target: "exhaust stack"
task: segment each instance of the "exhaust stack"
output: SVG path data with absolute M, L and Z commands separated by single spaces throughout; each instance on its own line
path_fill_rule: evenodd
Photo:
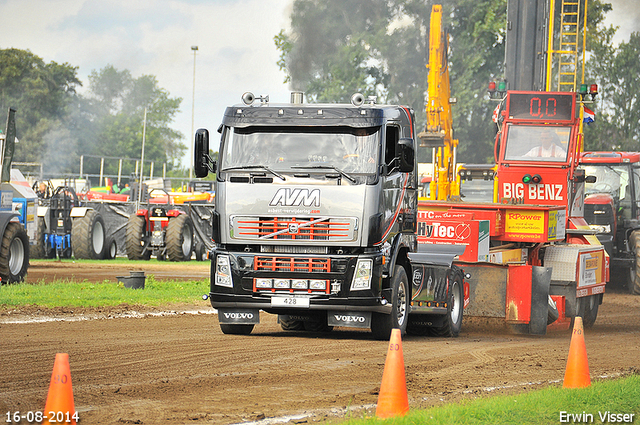
M 304 93 L 299 91 L 295 91 L 291 93 L 291 104 L 303 104 Z

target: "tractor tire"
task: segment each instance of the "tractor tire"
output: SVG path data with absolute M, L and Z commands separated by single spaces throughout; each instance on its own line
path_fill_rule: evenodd
M 47 231 L 45 219 L 42 217 L 38 217 L 37 222 L 36 239 L 36 243 L 32 247 L 30 253 L 30 258 L 46 259 L 55 258 L 56 254 L 55 250 L 50 245 L 46 243 L 44 238 Z
M 392 308 L 390 314 L 376 313 L 372 313 L 371 330 L 374 337 L 379 340 L 389 340 L 392 329 L 399 328 L 401 332 L 401 336 L 405 334 L 407 326 L 409 313 L 409 302 L 410 296 L 408 279 L 405 269 L 401 265 L 396 265 L 391 282 L 392 294 Z
M 72 223 L 71 240 L 71 245 L 75 259 L 102 259 L 106 245 L 105 243 L 106 235 L 104 221 L 98 211 L 89 209 L 83 217 L 74 218 Z
M 629 243 L 630 247 L 633 251 L 635 262 L 635 266 L 629 270 L 628 287 L 629 293 L 637 295 L 640 295 L 640 230 L 636 230 L 631 233 Z
M 15 283 L 23 281 L 29 265 L 29 241 L 27 233 L 21 224 L 14 222 L 8 223 L 4 233 L 0 247 L 0 272 L 1 284 L 10 283 Z
M 135 215 L 131 215 L 128 220 L 126 231 L 126 247 L 127 255 L 129 260 L 149 260 L 151 255 L 151 250 L 144 250 L 145 245 L 144 234 L 144 230 L 146 223 L 145 217 Z
M 109 236 L 106 240 L 104 253 L 103 258 L 103 259 L 107 260 L 111 260 L 116 258 L 117 254 L 117 244 L 114 236 Z
M 447 312 L 441 327 L 437 327 L 431 328 L 432 335 L 440 337 L 457 337 L 461 329 L 463 318 L 464 297 L 463 280 L 462 274 L 458 271 L 453 271 L 450 276 L 449 285 L 449 290 L 447 298 Z
M 170 219 L 167 227 L 166 236 L 167 254 L 169 261 L 187 261 L 191 260 L 192 253 L 194 248 L 193 223 L 190 217 L 186 214 L 181 214 Z

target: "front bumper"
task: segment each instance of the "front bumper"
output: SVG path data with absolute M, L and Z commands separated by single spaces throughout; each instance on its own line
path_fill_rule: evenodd
M 218 309 L 257 309 L 276 314 L 288 314 L 305 310 L 322 311 L 364 311 L 382 313 L 391 313 L 391 305 L 383 296 L 377 297 L 328 298 L 313 298 L 309 297 L 309 303 L 308 307 L 284 307 L 272 305 L 272 296 L 234 295 L 210 293 L 209 296 L 212 307 Z M 278 297 L 278 295 L 273 295 L 273 297 Z
M 391 294 L 389 289 L 382 290 L 383 274 L 383 255 L 379 252 L 356 255 L 339 254 L 333 255 L 285 254 L 281 255 L 223 251 L 215 251 L 212 261 L 210 296 L 211 306 L 218 309 L 261 309 L 268 312 L 283 314 L 308 310 L 321 311 L 364 311 L 386 313 L 391 312 Z M 327 286 L 325 291 L 284 289 L 266 289 L 257 287 L 256 283 L 258 279 L 325 281 Z M 359 259 L 372 260 L 370 288 L 356 290 L 350 287 Z M 228 256 L 232 285 L 222 286 L 216 283 L 216 265 L 218 255 Z M 293 302 L 286 305 L 282 302 L 285 298 Z M 312 264 L 308 267 L 302 267 L 301 264 Z M 302 302 L 296 304 L 296 299 Z

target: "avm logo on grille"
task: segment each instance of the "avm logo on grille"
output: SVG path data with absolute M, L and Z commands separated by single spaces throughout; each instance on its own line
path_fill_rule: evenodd
M 304 188 L 281 188 L 276 193 L 268 205 L 273 206 L 291 206 L 320 207 L 320 190 L 318 189 L 311 190 Z

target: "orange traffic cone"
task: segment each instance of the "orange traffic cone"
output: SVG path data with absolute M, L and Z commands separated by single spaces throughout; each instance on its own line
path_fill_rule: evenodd
M 395 416 L 403 416 L 408 412 L 409 408 L 406 385 L 405 370 L 400 329 L 393 329 L 391 335 L 388 353 L 386 358 L 376 411 L 376 416 L 383 418 L 389 418 Z
M 50 423 L 59 423 L 76 424 L 78 417 L 74 405 L 73 392 L 70 372 L 69 357 L 67 353 L 57 353 L 56 355 L 47 398 L 44 411 L 44 419 L 41 425 L 49 425 Z
M 577 316 L 574 320 L 574 325 L 564 379 L 563 388 L 580 388 L 589 387 L 591 383 L 587 355 L 585 343 L 584 339 L 583 322 L 581 317 Z

